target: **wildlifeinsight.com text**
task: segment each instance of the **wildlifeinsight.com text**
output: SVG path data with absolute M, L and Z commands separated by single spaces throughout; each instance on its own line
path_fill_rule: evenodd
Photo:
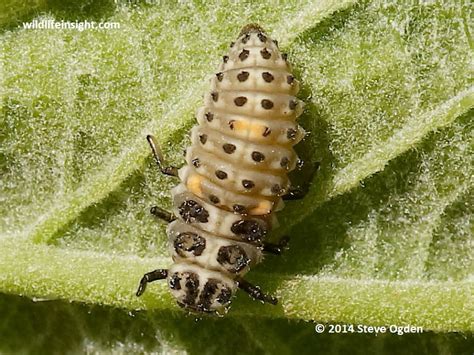
M 45 19 L 41 20 L 34 20 L 30 22 L 23 22 L 21 26 L 25 29 L 72 29 L 80 31 L 95 29 L 103 30 L 116 29 L 120 29 L 120 23 L 116 22 L 103 22 L 89 21 L 85 20 L 83 21 L 58 21 L 51 19 Z

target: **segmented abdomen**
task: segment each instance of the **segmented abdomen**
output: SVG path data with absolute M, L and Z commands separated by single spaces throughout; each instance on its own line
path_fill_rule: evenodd
M 232 279 L 246 273 L 252 265 L 261 261 L 261 244 L 267 233 L 277 222 L 273 212 L 284 207 L 281 197 L 289 188 L 288 172 L 295 168 L 298 158 L 292 147 L 302 139 L 305 131 L 294 122 L 302 111 L 302 102 L 295 97 L 299 88 L 298 81 L 293 77 L 285 55 L 281 53 L 276 43 L 256 27 L 247 29 L 231 47 L 230 52 L 224 57 L 219 71 L 212 79 L 210 92 L 206 95 L 204 106 L 197 111 L 198 126 L 193 127 L 191 137 L 192 143 L 186 153 L 186 166 L 179 170 L 180 184 L 172 190 L 174 210 L 178 220 L 170 224 L 168 231 L 173 258 L 176 263 L 194 263 L 202 268 L 219 272 Z

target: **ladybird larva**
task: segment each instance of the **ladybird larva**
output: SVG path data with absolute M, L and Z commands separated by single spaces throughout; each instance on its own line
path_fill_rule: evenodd
M 238 287 L 256 299 L 273 304 L 277 303 L 277 299 L 262 292 L 260 288 L 242 279 L 249 269 L 263 259 L 263 252 L 279 253 L 287 240 L 282 240 L 280 244 L 265 243 L 265 237 L 276 222 L 275 212 L 283 207 L 282 197 L 289 192 L 290 184 L 287 173 L 297 166 L 298 158 L 292 147 L 304 137 L 304 131 L 295 121 L 302 111 L 302 102 L 295 97 L 299 89 L 299 83 L 292 74 L 285 55 L 280 52 L 277 42 L 273 40 L 257 24 L 250 24 L 244 27 L 212 79 L 210 91 L 205 97 L 204 105 L 197 112 L 198 125 L 191 130 L 191 145 L 186 151 L 186 165 L 180 169 L 163 166 L 163 158 L 156 142 L 152 136 L 148 136 L 155 158 L 163 173 L 179 177 L 180 182 L 171 192 L 173 199 L 173 214 L 154 206 L 152 213 L 169 222 L 167 232 L 174 264 L 168 269 L 159 269 L 144 275 L 137 291 L 137 297 L 143 293 L 148 282 L 166 278 L 171 292 L 181 307 L 196 312 L 221 313 L 226 311 Z

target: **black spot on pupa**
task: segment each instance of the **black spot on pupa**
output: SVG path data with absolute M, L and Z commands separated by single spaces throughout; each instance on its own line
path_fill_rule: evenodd
M 286 53 L 282 53 L 281 56 L 284 61 L 287 61 L 288 55 Z
M 213 121 L 214 117 L 214 114 L 210 112 L 207 112 L 205 115 L 206 120 L 209 122 Z
M 206 246 L 206 240 L 202 237 L 194 233 L 190 232 L 183 232 L 178 235 L 174 241 L 174 248 L 178 254 L 182 257 L 188 257 L 187 252 L 191 252 L 195 256 L 200 256 L 204 250 Z
M 215 102 L 219 101 L 218 100 L 218 96 L 219 96 L 217 92 L 212 92 L 211 95 L 212 100 Z
M 263 77 L 264 81 L 269 83 L 273 81 L 274 80 L 274 76 L 271 73 L 267 72 L 263 72 L 262 75 L 262 79 Z
M 280 166 L 283 168 L 287 169 L 289 166 L 289 164 L 290 162 L 288 157 L 283 157 L 280 162 Z
M 217 204 L 221 201 L 220 200 L 217 196 L 211 194 L 210 196 L 209 194 L 209 199 L 212 203 Z
M 231 229 L 233 233 L 239 236 L 246 241 L 257 241 L 261 239 L 266 233 L 265 228 L 259 223 L 255 220 L 240 220 L 233 223 Z
M 248 58 L 250 52 L 248 51 L 250 50 L 243 49 L 241 53 L 239 54 L 239 58 L 242 62 L 243 61 Z
M 228 62 L 229 57 L 226 55 L 224 55 L 223 58 L 223 62 L 226 63 Z
M 223 145 L 223 149 L 225 153 L 230 154 L 234 153 L 236 149 L 236 146 L 233 144 L 227 143 Z
M 271 134 L 271 129 L 269 127 L 265 127 L 265 129 L 262 135 L 262 136 L 266 137 Z
M 251 188 L 255 187 L 255 183 L 253 181 L 249 180 L 242 180 L 242 184 L 244 188 L 249 189 L 253 189 Z
M 209 279 L 204 286 L 199 297 L 199 299 L 196 305 L 196 309 L 199 311 L 204 312 L 210 312 L 214 297 L 218 288 L 219 281 L 216 279 Z
M 262 152 L 254 151 L 251 155 L 252 159 L 256 162 L 262 162 L 265 158 L 264 154 L 260 153 Z
M 263 33 L 258 33 L 257 35 L 259 39 L 262 43 L 266 42 L 267 38 Z
M 217 302 L 221 304 L 225 304 L 229 303 L 230 299 L 231 299 L 232 293 L 230 289 L 226 287 L 222 287 L 220 295 L 216 298 Z
M 207 141 L 207 137 L 208 138 L 206 134 L 200 134 L 199 137 L 200 142 L 204 145 Z
M 192 272 L 187 272 L 182 276 L 186 276 L 185 287 L 185 297 L 182 302 L 186 305 L 190 306 L 194 306 L 195 303 L 199 292 L 199 278 L 197 274 Z
M 234 130 L 234 124 L 235 120 L 231 120 L 227 123 L 229 124 L 229 128 L 232 130 Z
M 238 204 L 234 204 L 233 207 L 233 211 L 240 214 L 246 213 L 246 209 L 245 206 Z
M 180 215 L 185 223 L 193 223 L 197 222 L 202 223 L 208 223 L 209 214 L 207 210 L 197 202 L 193 200 L 186 200 L 179 206 L 178 210 Z
M 200 166 L 200 162 L 199 158 L 194 158 L 192 161 L 192 165 L 197 168 L 201 167 Z
M 239 81 L 239 82 L 243 82 L 247 80 L 249 76 L 249 72 L 245 71 L 243 71 L 237 75 L 237 77 Z
M 216 177 L 221 180 L 222 180 L 226 179 L 228 175 L 227 174 L 227 173 L 221 170 L 216 170 L 215 173 Z
M 246 34 L 242 39 L 241 41 L 244 45 L 245 44 L 249 41 L 250 37 L 250 34 Z
M 267 99 L 263 99 L 261 102 L 261 106 L 265 109 L 268 110 L 272 109 L 274 105 L 272 101 Z
M 233 40 L 230 44 L 230 48 L 232 48 L 235 44 L 235 43 Z
M 271 188 L 271 192 L 274 194 L 278 195 L 284 192 L 283 191 L 283 190 L 279 184 L 274 184 Z
M 290 85 L 294 83 L 294 76 L 290 75 L 288 75 L 287 78 L 287 83 Z
M 238 106 L 242 106 L 247 102 L 247 98 L 243 96 L 240 96 L 234 99 L 234 101 L 235 105 Z
M 266 49 L 268 48 L 265 48 L 261 50 L 260 53 L 262 57 L 262 58 L 266 59 L 270 59 L 271 57 L 271 53 Z
M 294 140 L 296 137 L 297 132 L 296 129 L 292 128 L 289 128 L 287 131 L 287 139 L 292 140 Z
M 181 289 L 181 285 L 180 283 L 181 279 L 178 274 L 179 273 L 174 273 L 170 278 L 168 283 L 170 288 L 174 290 L 179 290 Z
M 289 107 L 292 111 L 293 110 L 297 107 L 297 101 L 295 100 L 290 100 L 289 103 Z
M 216 74 L 217 80 L 220 82 L 223 80 L 224 74 L 221 72 L 217 73 Z
M 245 251 L 241 246 L 237 245 L 220 246 L 217 257 L 217 261 L 229 272 L 233 273 L 237 273 L 241 271 L 250 263 L 250 259 Z

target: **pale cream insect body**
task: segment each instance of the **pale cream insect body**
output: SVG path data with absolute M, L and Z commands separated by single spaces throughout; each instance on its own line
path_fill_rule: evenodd
M 151 212 L 170 223 L 167 230 L 174 264 L 168 269 L 159 269 L 143 275 L 137 296 L 143 293 L 148 282 L 166 278 L 172 293 L 179 305 L 187 309 L 200 312 L 219 312 L 226 310 L 237 288 L 241 288 L 257 299 L 276 304 L 276 299 L 263 293 L 258 286 L 254 286 L 242 278 L 252 266 L 260 262 L 264 251 L 279 254 L 282 244 L 277 245 L 264 242 L 266 235 L 277 223 L 274 212 L 283 207 L 282 197 L 288 194 L 291 188 L 287 173 L 297 166 L 298 158 L 292 147 L 304 137 L 304 131 L 295 121 L 302 111 L 302 102 L 295 97 L 299 88 L 298 82 L 293 76 L 285 54 L 280 52 L 277 42 L 269 38 L 258 25 L 251 24 L 244 27 L 236 42 L 232 43 L 229 53 L 224 57 L 219 72 L 212 78 L 211 91 L 206 95 L 204 106 L 197 111 L 198 125 L 191 130 L 192 145 L 186 151 L 186 166 L 178 170 L 172 167 L 163 167 L 163 160 L 155 140 L 149 135 L 149 141 L 161 170 L 168 175 L 178 176 L 181 182 L 172 191 L 174 209 L 172 214 L 154 206 Z

